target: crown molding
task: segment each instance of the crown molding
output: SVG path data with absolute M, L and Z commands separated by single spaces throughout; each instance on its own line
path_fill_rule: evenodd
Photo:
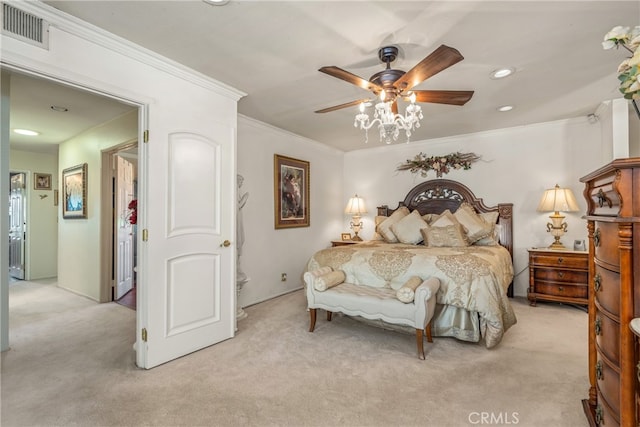
M 247 94 L 243 92 L 152 51 L 73 16 L 52 7 L 39 1 L 14 0 L 10 3 L 15 7 L 43 18 L 51 26 L 118 53 L 159 70 L 190 82 L 233 100 L 237 102 Z M 49 40 L 50 44 L 55 43 L 55 40 Z

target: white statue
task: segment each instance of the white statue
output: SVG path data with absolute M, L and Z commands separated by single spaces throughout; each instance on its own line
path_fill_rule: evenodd
M 246 275 L 241 269 L 240 260 L 245 239 L 242 215 L 242 210 L 246 203 L 249 195 L 248 191 L 242 194 L 241 189 L 244 179 L 242 175 L 238 174 L 237 176 L 238 198 L 236 222 L 236 228 L 237 232 L 236 241 L 237 261 L 236 266 L 236 276 L 237 302 L 239 299 L 240 292 L 244 284 L 248 282 L 249 280 Z M 236 318 L 239 320 L 248 316 L 245 311 L 236 303 L 237 307 L 236 310 Z

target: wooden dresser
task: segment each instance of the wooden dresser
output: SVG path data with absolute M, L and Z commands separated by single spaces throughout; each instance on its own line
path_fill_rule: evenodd
M 587 223 L 589 239 L 589 397 L 582 402 L 590 425 L 636 427 L 640 418 L 636 397 L 638 356 L 635 350 L 634 337 L 630 324 L 632 318 L 640 316 L 640 157 L 615 160 L 581 179 L 585 184 L 584 195 L 587 201 Z
M 587 305 L 588 301 L 588 253 L 583 251 L 559 250 L 544 248 L 530 248 L 529 253 L 529 275 L 530 283 L 528 294 L 530 305 L 535 306 L 537 301 L 540 300 Z

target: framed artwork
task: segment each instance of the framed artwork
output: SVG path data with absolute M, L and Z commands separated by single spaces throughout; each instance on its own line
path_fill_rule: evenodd
M 34 172 L 34 190 L 51 190 L 52 182 L 52 174 L 38 173 Z
M 63 218 L 68 219 L 82 219 L 87 218 L 87 163 L 78 165 L 63 170 L 62 175 L 63 194 L 62 195 L 62 206 Z
M 341 233 L 341 240 L 343 241 L 347 241 L 351 240 L 351 234 L 349 233 Z
M 309 169 L 310 165 L 308 161 L 300 160 L 275 154 L 274 159 L 274 181 L 275 229 L 299 227 L 308 227 L 310 223 L 309 212 L 310 214 L 309 203 Z

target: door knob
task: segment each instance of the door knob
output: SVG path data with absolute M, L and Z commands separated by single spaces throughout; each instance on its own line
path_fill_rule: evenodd
M 224 242 L 219 246 L 222 247 L 229 247 L 231 244 L 232 243 L 228 240 L 224 240 Z

